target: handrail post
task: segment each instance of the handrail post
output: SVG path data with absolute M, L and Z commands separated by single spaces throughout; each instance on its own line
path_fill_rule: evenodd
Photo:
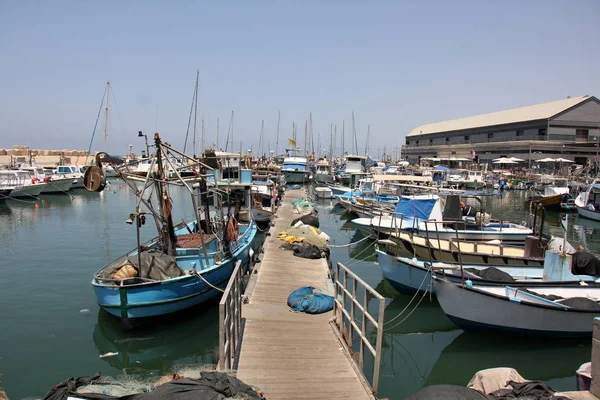
M 241 333 L 241 282 L 242 278 L 241 269 L 241 260 L 237 260 L 234 270 L 225 289 L 219 304 L 219 354 L 218 369 L 223 371 L 232 369 L 234 361 L 237 357 L 236 352 L 239 346 Z

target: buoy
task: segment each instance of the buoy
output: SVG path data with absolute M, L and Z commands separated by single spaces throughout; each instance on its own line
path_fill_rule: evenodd
M 132 265 L 131 264 L 127 264 L 123 266 L 114 274 L 113 279 L 117 280 L 121 280 L 138 276 L 138 272 L 136 268 Z

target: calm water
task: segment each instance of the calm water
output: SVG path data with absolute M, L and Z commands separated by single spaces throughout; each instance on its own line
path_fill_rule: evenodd
M 113 376 L 159 376 L 180 365 L 212 362 L 213 350 L 217 346 L 218 314 L 216 306 L 197 308 L 183 314 L 134 331 L 123 331 L 116 321 L 98 309 L 90 282 L 93 272 L 135 246 L 135 230 L 124 222 L 133 208 L 135 197 L 117 184 L 100 195 L 78 190 L 71 195 L 45 196 L 37 203 L 9 201 L 0 205 L 0 266 L 3 276 L 0 282 L 0 371 L 0 384 L 12 399 L 43 396 L 51 386 L 70 376 L 88 375 L 98 371 Z M 534 340 L 466 334 L 454 327 L 435 302 L 425 299 L 408 320 L 385 331 L 379 396 L 401 400 L 426 385 L 445 383 L 465 385 L 477 370 L 498 366 L 513 366 L 526 378 L 546 380 L 556 389 L 571 389 L 575 387 L 574 370 L 590 358 L 591 340 Z M 345 263 L 386 297 L 386 320 L 394 318 L 412 298 L 397 294 L 383 279 L 374 258 L 372 241 L 364 241 L 350 248 L 332 249 L 332 261 Z M 351 229 L 346 215 L 332 202 L 318 203 L 322 229 L 332 236 L 332 244 L 345 244 L 362 238 L 361 234 Z M 512 192 L 502 197 L 485 198 L 486 206 L 494 215 L 515 222 L 522 222 L 527 214 L 522 205 L 526 192 Z M 571 215 L 567 238 L 575 245 L 580 243 L 593 251 L 600 248 L 600 226 Z M 175 220 L 193 218 L 187 198 L 182 191 L 173 194 Z M 548 216 L 547 225 L 551 233 L 562 234 L 557 214 Z M 144 240 L 154 236 L 153 228 L 148 225 L 143 229 Z M 118 352 L 118 356 L 100 359 L 99 354 Z

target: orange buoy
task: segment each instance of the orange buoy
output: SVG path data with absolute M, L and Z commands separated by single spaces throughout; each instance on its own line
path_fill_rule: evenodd
M 117 280 L 121 280 L 138 276 L 138 272 L 136 268 L 132 265 L 131 264 L 127 264 L 123 266 L 114 274 L 113 279 Z

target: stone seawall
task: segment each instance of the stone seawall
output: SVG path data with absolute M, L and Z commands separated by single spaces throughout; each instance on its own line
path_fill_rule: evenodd
M 17 164 L 30 162 L 30 156 L 34 162 L 40 165 L 55 165 L 62 161 L 65 164 L 77 164 L 81 165 L 88 164 L 92 160 L 93 154 L 89 156 L 86 150 L 71 150 L 65 149 L 59 150 L 31 149 L 27 146 L 14 146 L 10 149 L 0 149 L 0 165 L 13 163 Z

